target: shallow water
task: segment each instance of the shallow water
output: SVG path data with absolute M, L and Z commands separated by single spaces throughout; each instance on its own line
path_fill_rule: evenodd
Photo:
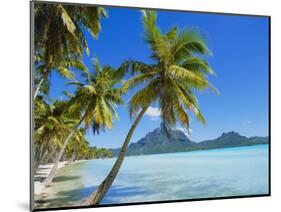
M 268 145 L 257 145 L 253 146 L 219 149 L 178 153 L 126 157 L 120 171 L 111 188 L 101 203 L 102 204 L 111 204 L 154 201 L 189 199 L 249 195 L 264 194 L 268 194 Z M 68 206 L 71 202 L 79 200 L 89 195 L 102 181 L 110 170 L 116 158 L 108 159 L 90 160 L 66 166 L 59 170 L 58 176 L 54 180 L 54 184 L 50 191 L 50 195 L 44 200 L 44 207 L 59 207 Z

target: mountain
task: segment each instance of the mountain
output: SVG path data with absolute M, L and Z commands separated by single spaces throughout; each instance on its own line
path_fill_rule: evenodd
M 136 143 L 131 143 L 128 148 L 127 155 L 139 155 L 158 154 L 163 153 L 184 152 L 188 151 L 201 150 L 221 148 L 233 147 L 254 145 L 259 144 L 268 144 L 268 137 L 251 137 L 241 136 L 238 132 L 233 132 L 224 133 L 219 137 L 213 140 L 208 140 L 197 143 L 192 141 L 188 139 L 184 132 L 180 130 L 170 130 L 169 137 L 165 131 L 162 127 L 158 128 L 147 134 Z M 113 155 L 113 156 L 117 156 L 121 148 L 116 149 L 110 149 Z
M 241 136 L 239 133 L 235 132 L 231 131 L 233 132 L 224 133 L 219 137 L 213 140 L 209 140 L 198 143 L 198 147 L 200 147 L 200 149 L 205 149 L 224 148 L 229 147 L 246 146 L 260 144 L 267 144 L 268 142 L 268 137 L 251 137 Z

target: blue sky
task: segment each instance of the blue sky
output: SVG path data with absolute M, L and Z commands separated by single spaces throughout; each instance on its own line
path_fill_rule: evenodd
M 202 92 L 197 95 L 201 109 L 208 123 L 207 126 L 200 124 L 192 116 L 190 139 L 198 142 L 207 139 L 216 138 L 224 132 L 235 131 L 247 136 L 268 136 L 268 19 L 261 17 L 237 16 L 181 12 L 159 11 L 157 23 L 164 33 L 172 26 L 177 26 L 181 28 L 190 27 L 200 30 L 206 38 L 208 44 L 214 55 L 207 58 L 217 75 L 208 79 L 219 89 L 221 95 L 217 96 L 209 91 Z M 83 57 L 85 63 L 90 69 L 92 57 L 97 56 L 101 63 L 117 67 L 126 59 L 135 59 L 150 63 L 150 51 L 142 36 L 143 28 L 141 21 L 141 13 L 138 9 L 108 8 L 109 18 L 102 21 L 102 31 L 97 39 L 93 39 L 88 33 L 87 38 L 90 49 L 91 55 Z M 118 107 L 119 119 L 114 124 L 114 128 L 94 137 L 89 129 L 87 136 L 89 141 L 94 145 L 101 147 L 120 147 L 132 123 L 126 107 Z M 147 114 L 143 117 L 132 138 L 131 142 L 136 142 L 147 133 L 160 125 L 157 108 L 150 108 Z M 56 74 L 52 74 L 52 81 L 50 93 L 50 98 L 61 98 L 63 89 L 71 92 L 71 88 L 65 86 L 66 81 Z

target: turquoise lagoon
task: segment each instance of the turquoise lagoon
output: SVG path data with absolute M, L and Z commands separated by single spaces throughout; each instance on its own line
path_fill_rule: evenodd
M 126 157 L 119 173 L 111 188 L 106 195 L 100 204 L 112 204 L 157 201 L 176 200 L 206 198 L 237 196 L 251 195 L 268 194 L 269 190 L 268 154 L 268 145 L 256 145 L 252 146 L 218 149 L 166 154 L 134 156 Z M 58 175 L 54 180 L 54 184 L 50 190 L 50 194 L 44 201 L 44 207 L 63 207 L 68 206 L 73 202 L 78 201 L 87 196 L 99 185 L 109 172 L 116 158 L 110 159 L 102 159 L 85 161 L 66 166 L 60 169 Z

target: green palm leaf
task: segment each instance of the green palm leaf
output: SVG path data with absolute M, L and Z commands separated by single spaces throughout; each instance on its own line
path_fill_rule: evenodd
M 183 81 L 185 81 L 196 88 L 203 89 L 208 87 L 208 82 L 206 78 L 204 76 L 196 74 L 193 72 L 182 67 L 175 65 L 171 65 L 173 66 L 170 66 L 167 73 L 173 78 L 176 79 Z
M 74 35 L 75 29 L 76 29 L 75 25 L 72 21 L 72 20 L 67 12 L 62 5 L 58 5 L 59 12 L 60 12 L 63 23 L 67 28 L 70 33 Z

